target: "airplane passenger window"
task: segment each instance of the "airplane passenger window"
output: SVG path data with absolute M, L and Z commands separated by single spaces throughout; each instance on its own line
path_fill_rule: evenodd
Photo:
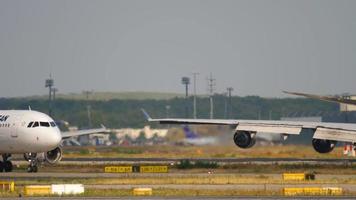
M 38 122 L 34 122 L 33 127 L 38 127 L 39 125 L 39 123 Z
M 33 123 L 34 122 L 30 122 L 27 127 L 29 128 L 32 127 Z
M 40 122 L 40 126 L 45 127 L 50 127 L 50 124 L 47 122 Z
M 55 127 L 56 125 L 56 123 L 54 122 L 50 122 L 51 127 Z

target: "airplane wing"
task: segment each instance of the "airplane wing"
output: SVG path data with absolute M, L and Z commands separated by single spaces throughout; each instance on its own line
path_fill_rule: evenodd
M 63 132 L 61 133 L 62 137 L 62 139 L 68 139 L 75 136 L 85 135 L 97 133 L 102 133 L 107 131 L 106 127 L 102 125 L 101 124 L 101 128 L 93 129 L 81 130 L 77 131 L 73 131 Z
M 324 96 L 322 96 L 311 94 L 302 93 L 294 92 L 283 91 L 284 93 L 293 95 L 302 96 L 315 99 L 327 101 L 331 102 L 344 103 L 342 104 L 356 105 L 356 100 L 342 98 L 342 97 Z
M 235 128 L 236 131 L 246 131 L 252 133 L 272 133 L 288 135 L 298 135 L 304 130 L 313 130 L 314 134 L 313 138 L 316 139 L 349 142 L 356 143 L 356 124 L 344 123 L 309 122 L 286 121 L 268 120 L 231 120 L 209 119 L 177 119 L 173 118 L 159 119 L 153 119 L 143 110 L 144 114 L 149 122 L 158 122 L 161 124 L 185 124 L 220 125 L 228 125 Z

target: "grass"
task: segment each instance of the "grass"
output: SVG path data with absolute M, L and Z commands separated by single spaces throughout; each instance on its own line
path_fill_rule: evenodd
M 284 145 L 286 146 L 256 146 L 249 149 L 241 149 L 235 146 L 231 145 L 207 146 L 173 146 L 159 145 L 157 146 L 145 146 L 123 147 L 65 147 L 65 157 L 110 157 L 133 158 L 173 158 L 177 159 L 194 158 L 272 158 L 312 158 L 319 159 L 351 158 L 342 154 L 343 148 L 339 147 L 335 148 L 331 153 L 325 154 L 316 153 L 312 146 Z M 90 151 L 85 153 L 81 152 L 83 148 L 90 149 Z

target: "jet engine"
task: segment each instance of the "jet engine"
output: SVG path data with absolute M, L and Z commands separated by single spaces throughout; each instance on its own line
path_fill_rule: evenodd
M 313 147 L 315 150 L 316 151 L 320 153 L 328 153 L 332 151 L 336 145 L 337 142 L 335 141 L 329 140 L 317 139 L 313 139 L 312 142 Z
M 62 157 L 62 149 L 59 147 L 58 147 L 54 149 L 45 153 L 45 159 L 48 163 L 53 164 L 54 164 L 60 161 Z
M 253 146 L 256 142 L 255 134 L 254 132 L 242 131 L 236 131 L 236 133 L 234 135 L 234 142 L 238 147 L 243 148 L 249 148 Z

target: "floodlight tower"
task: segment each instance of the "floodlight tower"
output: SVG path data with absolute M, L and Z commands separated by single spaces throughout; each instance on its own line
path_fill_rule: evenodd
M 187 103 L 188 99 L 188 86 L 190 83 L 190 78 L 188 77 L 182 77 L 181 83 L 184 85 L 185 85 L 185 96 L 186 100 L 185 113 L 186 118 L 188 118 L 188 101 Z
M 228 118 L 231 118 L 232 116 L 231 117 L 232 113 L 232 93 L 233 89 L 232 87 L 228 87 L 227 89 L 228 95 L 228 100 L 229 98 L 228 105 Z
M 56 99 L 56 94 L 58 91 L 58 89 L 56 88 L 52 88 L 52 92 L 53 98 L 52 98 L 54 102 Z
M 193 104 L 193 118 L 196 119 L 197 117 L 196 102 L 196 76 L 200 74 L 199 73 L 195 73 L 197 72 L 193 73 L 193 79 L 194 89 Z
M 51 104 L 52 110 L 51 111 L 53 116 L 54 114 L 54 110 L 56 109 L 54 109 L 56 105 L 55 106 L 56 101 L 55 103 L 56 98 L 56 94 L 58 90 L 58 89 L 53 87 L 51 88 L 52 92 L 52 106 Z
M 52 116 L 52 106 L 51 108 L 52 104 L 51 106 L 52 96 L 52 92 L 53 88 L 52 88 L 54 85 L 54 81 L 51 76 L 51 73 L 49 79 L 46 79 L 45 84 L 46 89 L 48 86 L 49 90 L 48 106 L 48 112 L 49 116 Z
M 210 119 L 213 119 L 214 110 L 213 105 L 213 96 L 214 90 L 215 84 L 216 86 L 215 80 L 212 76 L 212 73 L 210 73 L 210 77 L 207 79 L 208 83 L 208 90 L 210 97 Z
M 87 102 L 87 110 L 88 124 L 88 128 L 91 128 L 92 124 L 91 115 L 91 107 L 89 103 L 89 100 L 90 96 L 93 92 L 92 90 L 90 91 L 91 90 L 87 90 L 82 92 L 85 94 Z

